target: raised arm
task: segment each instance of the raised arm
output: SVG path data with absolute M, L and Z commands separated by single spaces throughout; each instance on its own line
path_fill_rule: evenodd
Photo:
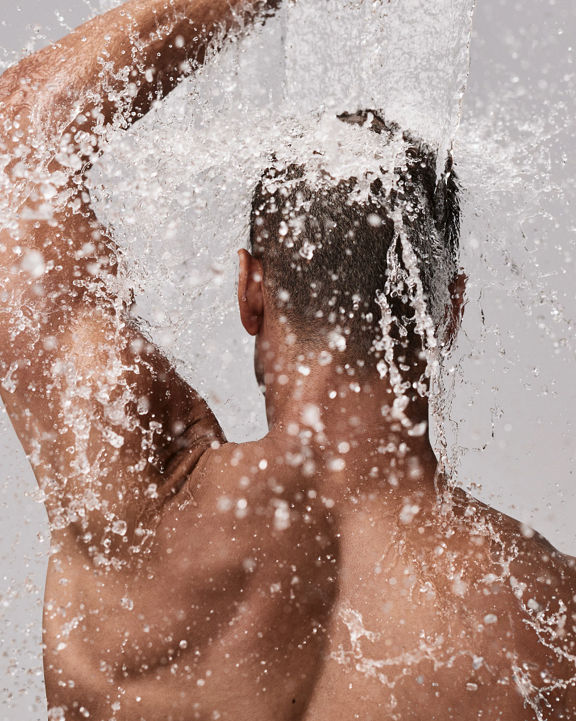
M 130 0 L 119 7 L 84 24 L 57 43 L 25 59 L 4 73 L 0 80 L 0 110 L 3 120 L 3 140 L 11 147 L 15 143 L 32 151 L 30 145 L 34 139 L 41 141 L 43 153 L 50 155 L 63 151 L 74 157 L 89 159 L 98 148 L 102 130 L 116 118 L 121 118 L 128 125 L 144 115 L 155 101 L 170 92 L 182 77 L 203 63 L 210 49 L 217 50 L 231 30 L 239 30 L 258 15 L 262 15 L 278 3 L 274 0 Z M 38 157 L 41 149 L 36 148 L 33 156 Z
M 86 541 L 86 549 L 97 555 L 105 548 L 135 545 L 145 536 L 146 519 L 166 497 L 180 487 L 210 445 L 224 441 L 218 425 L 202 399 L 180 379 L 160 352 L 138 333 L 127 312 L 130 301 L 117 279 L 118 256 L 115 246 L 93 214 L 83 174 L 100 149 L 101 138 L 112 123 L 127 126 L 148 111 L 155 100 L 169 92 L 183 75 L 192 71 L 231 29 L 238 28 L 273 4 L 243 0 L 131 0 L 120 7 L 85 24 L 63 40 L 22 61 L 0 77 L 0 224 L 0 392 L 45 495 L 53 528 Z

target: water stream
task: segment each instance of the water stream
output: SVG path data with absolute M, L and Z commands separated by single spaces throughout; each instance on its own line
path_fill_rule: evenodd
M 151 337 L 167 352 L 182 373 L 209 401 L 230 439 L 240 441 L 260 437 L 266 430 L 262 401 L 252 375 L 252 344 L 240 327 L 235 303 L 236 248 L 246 247 L 252 189 L 274 153 L 303 158 L 321 146 L 343 176 L 358 159 L 357 147 L 345 158 L 346 140 L 335 140 L 333 114 L 365 108 L 376 109 L 426 140 L 442 159 L 452 150 L 462 185 L 463 215 L 461 262 L 467 277 L 467 308 L 458 342 L 436 382 L 437 441 L 456 480 L 487 501 L 538 527 L 562 550 L 576 554 L 576 540 L 571 526 L 576 500 L 572 486 L 575 449 L 573 428 L 576 305 L 573 278 L 576 227 L 571 213 L 576 199 L 574 152 L 575 74 L 568 28 L 576 29 L 576 11 L 569 0 L 547 1 L 524 11 L 501 0 L 480 0 L 473 21 L 474 0 L 301 0 L 282 9 L 266 26 L 230 46 L 127 133 L 116 133 L 90 177 L 98 216 L 111 227 L 125 255 L 127 278 L 136 292 L 136 310 Z M 8 692 L 3 718 L 40 718 L 42 706 L 39 625 L 47 530 L 41 508 L 31 500 L 34 484 L 4 418 L 0 421 L 0 447 L 6 455 L 0 469 L 2 523 L 8 530 L 0 552 L 5 580 L 1 594 L 6 639 L 0 673 Z M 101 0 L 101 11 L 118 3 Z

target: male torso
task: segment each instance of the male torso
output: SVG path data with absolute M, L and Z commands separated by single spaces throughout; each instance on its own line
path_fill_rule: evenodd
M 53 532 L 44 617 L 46 682 L 51 721 L 209 721 L 457 720 L 571 719 L 575 714 L 570 680 L 575 673 L 573 614 L 576 589 L 572 564 L 537 537 L 525 538 L 513 522 L 456 494 L 454 503 L 441 502 L 430 477 L 387 473 L 395 456 L 369 439 L 404 433 L 393 449 L 414 448 L 421 437 L 382 412 L 399 400 L 380 379 L 361 387 L 352 367 L 327 366 L 325 356 L 302 368 L 290 334 L 276 343 L 277 357 L 268 360 L 267 398 L 276 395 L 297 429 L 240 447 L 227 443 L 206 405 L 178 375 L 164 355 L 136 330 L 129 314 L 130 297 L 115 279 L 121 257 L 91 208 L 84 173 L 100 151 L 104 125 L 130 125 L 174 87 L 182 75 L 211 55 L 222 27 L 234 32 L 278 3 L 271 0 L 130 0 L 19 64 L 0 77 L 0 153 L 8 159 L 2 175 L 4 216 L 0 224 L 0 392 L 44 494 Z M 272 315 L 263 300 L 261 267 L 255 272 L 244 256 L 240 310 L 246 329 L 271 349 Z M 293 349 L 291 376 L 279 357 Z M 337 456 L 324 451 L 325 441 L 338 449 Z M 287 399 L 287 388 L 301 394 Z
M 334 473 L 323 467 L 320 453 L 314 475 L 305 478 L 288 461 L 294 448 L 268 440 L 241 446 L 228 444 L 206 454 L 177 496 L 166 507 L 147 552 L 140 561 L 121 549 L 115 555 L 125 566 L 120 570 L 95 571 L 94 560 L 78 552 L 78 542 L 64 532 L 61 551 L 52 556 L 45 615 L 49 705 L 67 707 L 66 721 L 81 718 L 178 721 L 197 719 L 311 720 L 450 719 L 567 719 L 576 717 L 570 681 L 575 674 L 573 610 L 575 587 L 573 564 L 538 537 L 527 538 L 516 523 L 456 492 L 451 503 L 439 505 L 427 494 L 408 493 L 404 500 L 386 498 L 386 481 L 375 474 L 372 458 L 350 457 L 347 470 Z M 356 492 L 341 494 L 342 474 L 357 481 Z

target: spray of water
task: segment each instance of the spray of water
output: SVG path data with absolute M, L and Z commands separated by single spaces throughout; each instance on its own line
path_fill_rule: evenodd
M 135 308 L 148 334 L 175 362 L 179 371 L 206 395 L 234 438 L 239 417 L 247 438 L 263 431 L 257 405 L 247 412 L 244 400 L 232 392 L 239 380 L 227 369 L 251 351 L 234 326 L 234 249 L 246 246 L 251 195 L 265 168 L 303 164 L 307 183 L 314 187 L 356 177 L 357 200 L 366 200 L 374 177 L 385 178 L 388 194 L 395 186 L 395 168 L 404 164 L 406 145 L 401 133 L 384 145 L 374 133 L 339 122 L 338 113 L 373 107 L 426 142 L 437 153 L 440 179 L 449 150 L 456 152 L 470 220 L 463 230 L 463 261 L 481 270 L 468 285 L 469 298 L 499 288 L 518 298 L 518 308 L 536 319 L 557 354 L 574 354 L 573 318 L 542 278 L 538 240 L 528 230 L 542 204 L 544 189 L 525 184 L 526 177 L 545 176 L 547 197 L 561 190 L 550 183 L 544 167 L 552 130 L 527 123 L 512 140 L 505 124 L 496 138 L 492 121 L 466 119 L 458 137 L 466 78 L 473 1 L 444 0 L 431 7 L 419 0 L 403 2 L 303 0 L 283 8 L 277 16 L 248 36 L 230 44 L 130 131 L 111 135 L 104 156 L 91 172 L 90 186 L 98 217 L 111 229 L 122 250 L 121 297 L 135 293 Z M 434 318 L 424 296 L 417 259 L 400 217 L 395 219 L 400 257 L 389 253 L 390 287 L 379 297 L 383 318 L 381 375 L 389 378 L 396 394 L 394 411 L 399 421 L 410 425 L 404 414 L 405 379 L 397 365 L 389 330 L 393 322 L 387 299 L 401 288 L 409 295 L 416 312 L 417 333 L 425 339 L 438 429 L 447 427 L 449 438 L 437 430 L 437 445 L 446 475 L 465 469 L 465 440 L 453 406 L 454 389 L 472 360 L 482 357 L 485 342 L 502 343 L 485 322 L 485 302 L 471 316 L 463 344 L 451 358 L 439 352 Z M 119 449 L 133 422 L 122 410 L 137 399 L 124 395 L 111 403 L 106 391 L 123 370 L 121 357 L 109 358 L 106 378 L 96 390 L 104 410 L 100 419 L 79 416 L 72 399 L 92 391 L 77 358 L 53 369 L 54 387 L 68 399 L 66 425 L 75 429 L 76 475 L 68 483 L 83 482 L 84 492 L 52 519 L 55 528 L 82 521 L 88 511 L 100 510 L 107 525 L 108 549 L 127 530 L 98 493 L 100 470 L 84 453 L 89 433 L 97 432 L 111 449 Z M 361 612 L 345 606 L 339 616 L 350 637 L 333 655 L 334 662 L 351 667 L 393 689 L 401 689 L 402 679 L 429 661 L 435 670 L 451 668 L 458 656 L 468 656 L 479 675 L 485 662 L 468 647 L 451 647 L 441 635 L 425 635 L 399 657 L 383 658 L 366 648 L 383 640 L 385 629 L 365 629 Z M 506 548 L 478 582 L 457 574 L 452 567 L 449 541 L 439 556 L 457 597 L 475 586 L 475 594 L 504 583 L 512 588 L 526 623 L 536 638 L 574 671 L 575 656 L 559 640 L 568 621 L 563 601 L 541 603 L 536 592 L 517 579 L 522 548 Z M 526 657 L 509 657 L 509 682 L 517 685 L 537 719 L 544 719 L 551 694 L 573 682 L 576 674 L 550 675 L 537 685 Z M 415 587 L 432 606 L 437 598 L 430 559 L 418 559 L 400 532 L 396 542 L 402 556 L 412 564 Z M 502 532 L 470 512 L 462 524 L 497 549 Z M 522 199 L 512 227 L 502 228 L 500 218 L 511 216 L 499 197 L 505 194 Z M 21 266 L 33 276 L 47 272 L 42 257 L 24 255 Z M 14 337 L 26 330 L 26 318 L 15 303 Z M 18 379 L 17 367 L 9 368 L 1 383 L 9 393 Z M 216 374 L 207 370 L 215 349 L 226 342 Z M 402 510 L 402 522 L 408 525 L 420 510 L 413 505 Z M 114 564 L 114 555 L 95 550 L 97 565 Z M 554 259 L 571 262 L 569 245 L 556 249 Z M 62 493 L 57 479 L 51 479 L 41 493 Z M 142 449 L 152 447 L 154 427 L 142 434 Z M 498 623 L 498 612 L 485 614 L 484 627 Z M 48 196 L 61 192 L 56 181 L 44 190 Z M 452 522 L 458 517 L 451 500 L 446 511 Z M 286 509 L 278 508 L 278 524 L 287 523 Z M 1 218 L 6 227 L 13 222 L 6 207 Z M 466 687 L 472 695 L 479 687 L 473 678 Z M 393 719 L 397 693 L 390 696 L 390 712 Z M 548 209 L 548 223 L 559 216 Z M 518 230 L 527 243 L 518 247 Z M 456 609 L 443 609 L 447 620 Z M 471 638 L 485 629 L 470 629 Z

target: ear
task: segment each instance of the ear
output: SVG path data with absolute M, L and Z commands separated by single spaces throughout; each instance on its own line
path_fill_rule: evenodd
M 263 272 L 261 262 L 253 257 L 247 250 L 243 249 L 238 252 L 239 262 L 238 299 L 242 324 L 247 332 L 251 335 L 257 335 L 260 330 L 264 317 Z
M 457 334 L 461 324 L 465 308 L 465 297 L 467 276 L 463 273 L 459 273 L 452 282 L 450 286 L 451 309 L 447 331 L 447 346 L 451 346 Z

